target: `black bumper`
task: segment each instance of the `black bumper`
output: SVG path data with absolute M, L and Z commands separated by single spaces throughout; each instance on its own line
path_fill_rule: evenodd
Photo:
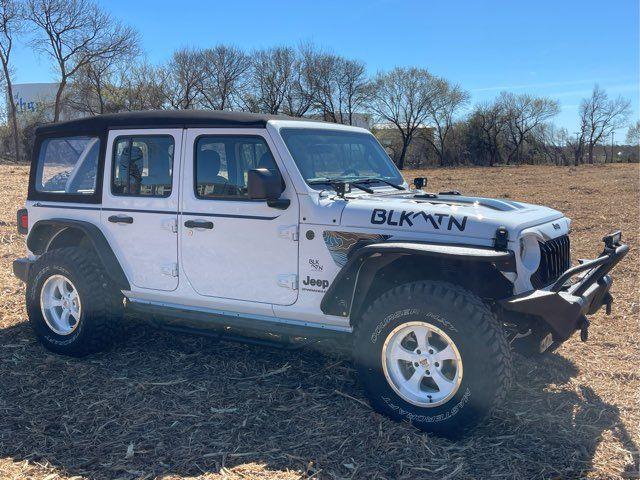
M 607 305 L 607 314 L 614 299 L 609 292 L 613 280 L 608 274 L 628 252 L 628 246 L 620 243 L 621 237 L 620 231 L 604 237 L 605 249 L 598 258 L 586 261 L 565 271 L 548 290 L 536 290 L 500 301 L 501 307 L 508 312 L 538 317 L 544 321 L 553 336 L 553 341 L 557 343 L 565 341 L 578 329 L 582 329 L 586 338 L 586 329 L 589 323 L 586 317 L 598 311 L 603 305 Z
M 14 275 L 22 281 L 26 283 L 29 275 L 29 271 L 33 261 L 26 258 L 21 258 L 13 261 L 13 271 Z

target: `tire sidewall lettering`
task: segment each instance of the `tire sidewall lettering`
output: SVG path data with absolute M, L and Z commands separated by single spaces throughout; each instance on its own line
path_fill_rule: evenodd
M 416 315 L 420 313 L 419 309 L 403 309 L 405 310 L 400 310 L 393 313 L 384 318 L 381 322 L 377 324 L 371 336 L 371 343 L 376 344 L 381 334 L 386 327 L 393 321 L 401 317 L 411 315 Z
M 391 409 L 411 422 L 430 423 L 438 423 L 449 419 L 458 414 L 469 401 L 471 396 L 471 391 L 468 386 L 461 398 L 456 405 L 446 412 L 431 416 L 410 412 L 392 402 L 391 398 L 386 396 L 381 396 L 382 399 Z
M 439 413 L 431 415 L 416 412 L 424 412 L 431 409 L 418 407 L 407 403 L 397 396 L 385 379 L 382 389 L 379 393 L 381 400 L 396 414 L 413 423 L 437 424 L 450 419 L 462 411 L 471 399 L 471 389 L 463 377 L 461 389 L 446 403 L 433 408 L 433 412 L 438 411 Z M 384 342 L 392 329 L 407 321 L 417 320 L 432 321 L 454 338 L 459 336 L 460 332 L 454 325 L 441 314 L 427 308 L 407 308 L 397 310 L 389 314 L 377 323 L 370 336 L 370 343 L 377 353 L 378 359 L 380 349 L 379 340 Z M 378 364 L 373 369 L 383 376 L 382 365 Z
M 446 330 L 458 333 L 458 331 L 454 325 L 440 315 L 434 312 L 415 308 L 399 310 L 390 314 L 377 324 L 370 338 L 372 344 L 376 344 L 381 335 L 388 325 L 399 318 L 407 316 L 420 316 L 421 319 L 430 319 L 441 325 Z

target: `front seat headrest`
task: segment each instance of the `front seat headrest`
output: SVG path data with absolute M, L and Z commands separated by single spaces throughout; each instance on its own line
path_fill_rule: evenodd
M 221 161 L 219 153 L 214 150 L 201 150 L 198 155 L 197 169 L 198 181 L 204 183 L 212 183 L 218 176 L 221 166 Z

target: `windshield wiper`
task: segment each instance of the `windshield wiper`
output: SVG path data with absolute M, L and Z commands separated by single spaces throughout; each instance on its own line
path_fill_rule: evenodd
M 372 189 L 363 185 L 358 185 L 358 181 L 352 181 L 344 179 L 336 178 L 323 178 L 319 179 L 313 180 L 306 182 L 310 185 L 316 185 L 327 184 L 332 186 L 335 188 L 336 185 L 343 184 L 347 184 L 355 187 L 367 193 L 372 194 L 375 192 Z
M 378 182 L 383 183 L 392 187 L 398 190 L 406 190 L 406 188 L 402 186 L 381 178 L 371 177 L 369 178 L 359 179 L 352 182 L 351 181 L 352 184 L 357 183 L 371 184 L 374 183 Z

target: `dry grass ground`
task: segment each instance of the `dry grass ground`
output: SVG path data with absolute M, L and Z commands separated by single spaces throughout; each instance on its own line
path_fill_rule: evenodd
M 506 404 L 487 424 L 459 442 L 452 442 L 420 433 L 408 425 L 394 423 L 368 409 L 349 360 L 308 351 L 292 353 L 160 332 L 140 326 L 130 328 L 127 341 L 108 353 L 78 360 L 51 355 L 36 342 L 26 322 L 23 300 L 24 286 L 10 274 L 11 261 L 24 253 L 23 239 L 15 235 L 15 210 L 22 205 L 27 181 L 27 168 L 0 164 L 0 478 L 228 478 L 292 479 L 297 478 L 595 478 L 638 477 L 639 423 L 638 233 L 639 223 L 638 165 L 619 165 L 574 168 L 534 167 L 417 171 L 430 177 L 429 190 L 454 189 L 491 196 L 506 197 L 553 206 L 572 217 L 574 259 L 598 254 L 601 234 L 620 225 L 633 251 L 615 273 L 614 293 L 616 300 L 612 316 L 596 315 L 587 345 L 574 337 L 555 353 L 534 361 L 518 359 L 516 382 Z

